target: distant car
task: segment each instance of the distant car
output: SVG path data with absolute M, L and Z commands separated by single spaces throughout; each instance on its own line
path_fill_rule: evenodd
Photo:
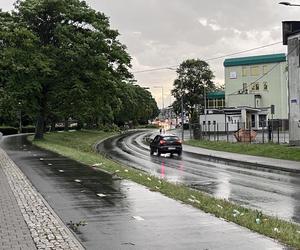
M 152 155 L 156 152 L 158 156 L 163 153 L 170 153 L 171 155 L 174 153 L 179 155 L 179 157 L 182 153 L 182 143 L 178 136 L 165 134 L 163 135 L 157 135 L 150 143 L 150 154 Z

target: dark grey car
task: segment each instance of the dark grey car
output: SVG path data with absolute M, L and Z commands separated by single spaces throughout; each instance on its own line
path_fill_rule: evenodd
M 173 135 L 169 135 L 165 134 L 167 135 L 158 135 L 151 141 L 150 146 L 150 154 L 152 155 L 156 152 L 158 156 L 163 153 L 170 153 L 171 155 L 174 153 L 179 155 L 179 157 L 182 153 L 182 143 L 178 136 Z

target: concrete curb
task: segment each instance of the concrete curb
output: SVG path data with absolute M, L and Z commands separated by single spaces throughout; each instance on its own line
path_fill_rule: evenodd
M 245 168 L 249 167 L 253 169 L 257 169 L 259 168 L 265 170 L 273 170 L 291 173 L 300 173 L 300 169 L 291 169 L 283 167 L 270 165 L 263 164 L 255 162 L 243 161 L 232 159 L 211 155 L 204 154 L 191 152 L 189 151 L 184 151 L 190 154 L 195 155 L 200 157 L 203 160 L 225 164 L 230 165 L 241 167 L 245 167 Z

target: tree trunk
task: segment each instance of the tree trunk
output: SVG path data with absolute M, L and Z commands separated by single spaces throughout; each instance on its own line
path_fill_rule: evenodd
M 68 118 L 64 118 L 64 131 L 68 131 L 68 126 L 69 126 L 68 122 Z
M 35 133 L 34 139 L 43 139 L 44 137 L 44 133 L 46 117 L 46 113 L 47 95 L 47 87 L 45 86 L 43 86 L 41 99 L 40 100 L 40 110 L 38 114 Z
M 43 139 L 44 129 L 44 120 L 45 120 L 44 116 L 42 112 L 40 112 L 40 114 L 38 116 L 36 126 L 35 134 L 34 139 Z
M 77 123 L 77 130 L 81 130 L 83 126 L 83 124 L 81 120 L 78 120 Z
M 51 130 L 49 131 L 54 132 L 55 132 L 55 125 L 56 123 L 53 119 L 51 122 Z

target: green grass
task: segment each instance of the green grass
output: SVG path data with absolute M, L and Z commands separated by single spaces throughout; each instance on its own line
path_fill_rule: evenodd
M 152 191 L 160 192 L 168 197 L 178 200 L 221 218 L 235 223 L 264 235 L 277 239 L 283 243 L 300 249 L 300 226 L 296 224 L 265 215 L 260 212 L 249 209 L 229 202 L 225 200 L 215 198 L 209 195 L 183 185 L 171 183 L 153 176 L 141 171 L 124 166 L 110 160 L 99 154 L 95 153 L 92 147 L 97 141 L 112 135 L 112 133 L 107 133 L 96 131 L 82 131 L 78 132 L 49 133 L 45 135 L 45 140 L 32 141 L 35 144 L 43 148 L 54 151 L 60 154 L 71 158 L 88 165 L 92 165 L 96 163 L 101 163 L 101 169 L 117 175 L 121 178 L 131 180 L 147 187 Z M 256 218 L 260 220 L 259 225 L 256 221 Z
M 229 152 L 243 154 L 258 156 L 268 157 L 272 158 L 288 160 L 300 161 L 300 147 L 293 147 L 286 145 L 280 145 L 271 143 L 261 144 L 237 143 L 231 143 L 222 141 L 216 142 L 218 141 L 196 140 L 190 140 L 185 142 L 185 144 L 198 147 L 220 151 L 224 151 Z

